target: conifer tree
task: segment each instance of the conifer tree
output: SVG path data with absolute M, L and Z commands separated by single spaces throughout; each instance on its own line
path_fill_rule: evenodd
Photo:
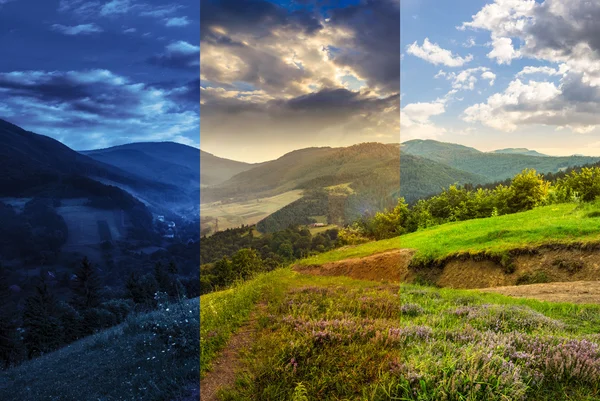
M 83 310 L 99 306 L 101 302 L 101 281 L 94 267 L 89 261 L 87 257 L 84 257 L 80 266 L 77 270 L 72 288 L 73 292 L 72 303 L 76 308 Z
M 54 296 L 50 293 L 46 283 L 42 277 L 36 287 L 33 295 L 26 299 L 23 317 L 23 325 L 25 330 L 24 343 L 30 359 L 35 356 L 57 349 L 62 343 L 61 327 L 59 318 L 57 316 L 57 304 Z
M 0 362 L 5 369 L 9 367 L 20 359 L 21 352 L 23 348 L 17 328 L 18 328 L 16 313 L 16 309 L 13 303 L 9 302 L 10 298 L 10 289 L 7 272 L 6 268 L 0 264 Z

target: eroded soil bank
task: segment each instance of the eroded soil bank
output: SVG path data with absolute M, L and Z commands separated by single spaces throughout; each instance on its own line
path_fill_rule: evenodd
M 571 246 L 558 249 L 543 247 L 516 254 L 511 257 L 512 273 L 507 273 L 507 268 L 496 261 L 485 257 L 467 258 L 450 258 L 440 267 L 413 268 L 410 263 L 415 250 L 401 249 L 359 258 L 342 260 L 321 265 L 295 266 L 296 271 L 307 274 L 331 276 L 347 276 L 358 279 L 378 281 L 417 283 L 430 283 L 443 287 L 471 289 L 557 282 L 600 281 L 600 249 L 579 249 Z

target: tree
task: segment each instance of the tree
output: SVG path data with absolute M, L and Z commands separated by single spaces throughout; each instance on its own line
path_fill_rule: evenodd
M 259 255 L 254 249 L 249 248 L 245 248 L 238 251 L 233 255 L 231 260 L 233 265 L 234 270 L 237 276 L 243 279 L 250 278 L 254 274 L 263 270 L 263 265 L 262 260 Z
M 550 183 L 545 181 L 542 176 L 533 169 L 524 169 L 521 173 L 516 175 L 513 179 L 510 186 L 511 195 L 508 201 L 508 206 L 512 212 L 517 212 L 529 210 L 543 203 L 547 196 Z
M 560 180 L 557 187 L 567 195 L 563 197 L 569 198 L 575 195 L 578 195 L 582 201 L 587 202 L 593 201 L 600 196 L 600 167 L 595 167 L 591 168 L 583 167 L 579 173 L 573 171 L 561 180 Z
M 62 328 L 57 313 L 57 304 L 55 298 L 49 291 L 46 283 L 42 277 L 36 287 L 34 295 L 26 299 L 23 317 L 23 324 L 25 331 L 24 342 L 29 358 L 55 350 L 62 344 Z
M 172 285 L 172 281 L 168 271 L 166 267 L 160 262 L 156 262 L 154 268 L 154 276 L 156 280 L 158 286 L 158 290 L 163 292 L 170 293 Z
M 154 276 L 149 273 L 140 277 L 135 273 L 132 272 L 129 277 L 126 284 L 126 288 L 128 296 L 134 303 L 149 306 L 154 306 L 154 298 L 155 294 L 158 290 L 158 284 Z
M 5 369 L 9 367 L 13 364 L 19 361 L 21 357 L 22 345 L 18 331 L 18 325 L 16 319 L 16 309 L 10 299 L 10 292 L 7 269 L 0 264 L 0 361 Z
M 85 256 L 76 272 L 72 287 L 73 292 L 72 303 L 75 307 L 81 310 L 97 307 L 101 302 L 101 281 L 95 269 Z
M 405 231 L 406 222 L 410 212 L 404 198 L 400 198 L 397 204 L 391 212 L 377 212 L 368 224 L 368 231 L 377 240 L 395 237 L 404 233 Z
M 233 266 L 231 260 L 227 257 L 225 257 L 215 263 L 213 270 L 216 276 L 216 284 L 220 286 L 226 286 L 231 284 L 235 280 L 235 276 L 233 270 Z
M 294 251 L 292 243 L 288 240 L 282 242 L 277 249 L 277 253 L 285 259 L 285 260 L 290 261 L 293 259 L 294 255 Z

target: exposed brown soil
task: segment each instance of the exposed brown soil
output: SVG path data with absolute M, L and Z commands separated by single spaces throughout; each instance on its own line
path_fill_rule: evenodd
M 256 332 L 256 318 L 258 312 L 254 312 L 247 323 L 238 329 L 236 333 L 231 337 L 228 343 L 222 352 L 212 363 L 212 370 L 207 373 L 200 383 L 200 401 L 218 401 L 217 395 L 219 390 L 234 385 L 236 374 L 242 366 L 240 357 L 243 350 L 249 348 L 253 342 Z M 262 310 L 265 306 L 259 304 L 259 310 Z
M 482 289 L 483 292 L 492 292 L 515 297 L 519 297 L 532 298 L 544 301 L 557 302 L 584 303 L 591 303 L 600 304 L 600 281 L 579 281 L 575 282 L 560 282 L 514 286 L 499 287 Z
M 347 276 L 358 279 L 378 281 L 405 282 L 427 281 L 443 287 L 467 289 L 475 289 L 508 286 L 541 282 L 557 282 L 600 281 L 600 250 L 594 248 L 590 249 L 540 247 L 536 249 L 519 252 L 515 249 L 515 256 L 511 256 L 514 272 L 507 274 L 499 262 L 485 257 L 478 258 L 458 257 L 448 259 L 442 267 L 412 268 L 410 262 L 415 250 L 402 249 L 381 253 L 361 258 L 350 259 L 318 265 L 304 266 L 294 266 L 295 271 L 307 274 L 334 276 Z
M 415 251 L 408 249 L 401 249 L 372 255 L 366 257 L 349 259 L 317 265 L 302 266 L 298 265 L 294 266 L 294 270 L 304 274 L 320 275 L 325 276 L 348 276 L 356 279 L 376 281 L 380 281 L 397 282 L 406 281 L 409 275 L 408 267 Z

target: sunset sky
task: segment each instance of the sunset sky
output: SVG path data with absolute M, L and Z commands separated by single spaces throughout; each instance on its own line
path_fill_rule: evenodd
M 298 0 L 294 1 L 232 0 L 213 1 L 201 0 L 201 148 L 222 157 L 254 162 L 276 158 L 292 150 L 314 146 L 344 146 L 362 142 L 399 142 L 399 85 L 400 65 L 399 0 L 355 1 Z
M 53 0 L 0 0 L 0 117 L 34 132 L 50 136 L 77 150 L 96 148 L 137 141 L 175 141 L 199 146 L 199 48 L 198 44 L 200 3 L 196 0 Z
M 464 144 L 484 150 L 512 147 L 525 147 L 553 155 L 568 155 L 573 154 L 600 155 L 600 23 L 600 2 L 580 0 L 525 0 L 467 1 L 401 0 L 401 107 L 402 141 L 415 138 L 427 138 Z

